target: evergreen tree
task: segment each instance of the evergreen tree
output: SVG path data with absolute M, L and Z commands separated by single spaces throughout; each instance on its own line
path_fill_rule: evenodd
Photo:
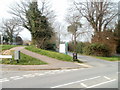
M 32 36 L 32 40 L 35 45 L 38 45 L 36 46 L 40 48 L 44 48 L 43 45 L 44 47 L 44 42 L 49 39 L 50 39 L 53 34 L 53 30 L 49 22 L 48 21 L 48 20 L 45 16 L 41 14 L 40 10 L 38 8 L 37 2 L 31 2 L 29 6 L 29 8 L 27 12 L 26 13 L 26 17 L 28 22 L 26 23 L 28 24 L 23 26 L 25 27 L 30 31 Z

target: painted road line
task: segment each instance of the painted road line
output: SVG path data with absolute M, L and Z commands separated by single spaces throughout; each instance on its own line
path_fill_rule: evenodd
M 16 77 L 10 77 L 11 79 L 16 80 L 23 79 L 23 77 L 18 76 Z
M 10 81 L 6 78 L 2 78 L 4 79 L 0 79 L 0 82 L 5 82 Z
M 13 76 L 15 77 L 10 77 L 11 79 L 21 77 L 19 76 Z
M 36 73 L 33 75 L 40 76 L 41 76 L 46 74 Z
M 100 77 L 102 76 L 97 76 L 95 77 L 82 80 L 69 83 L 60 85 L 54 86 L 50 88 L 56 88 L 69 85 L 82 82 L 85 81 L 95 79 Z
M 73 70 L 62 70 L 66 72 L 68 72 Z
M 94 85 L 93 85 L 86 88 L 92 88 L 98 86 L 111 82 L 116 81 L 116 79 L 115 79 L 108 81 L 104 82 Z
M 86 68 L 81 68 L 79 69 L 70 69 L 73 71 L 82 70 Z
M 103 77 L 107 79 L 107 80 L 111 80 L 112 79 L 106 76 Z
M 87 85 L 83 83 L 80 83 L 83 87 L 87 88 Z
M 54 71 L 48 71 L 43 73 L 44 74 L 48 74 Z
M 31 74 L 26 74 L 28 75 L 24 75 L 22 76 L 28 78 L 31 77 L 35 77 L 35 75 Z

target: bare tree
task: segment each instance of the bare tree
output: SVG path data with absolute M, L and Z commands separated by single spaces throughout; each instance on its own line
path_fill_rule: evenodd
M 13 19 L 9 19 L 3 20 L 2 25 L 0 28 L 1 28 L 0 31 L 3 35 L 6 35 L 9 39 L 11 45 L 13 42 L 13 38 L 14 36 L 18 36 L 19 34 L 22 30 L 20 21 L 16 18 L 11 18 Z
M 81 29 L 82 25 L 82 23 L 80 22 L 82 18 L 81 14 L 80 14 L 77 12 L 76 11 L 74 8 L 70 8 L 68 12 L 69 15 L 67 15 L 66 20 L 67 21 L 69 25 L 67 31 L 68 29 L 68 33 L 69 31 L 72 35 L 72 42 L 74 42 L 74 47 L 73 60 L 77 60 L 77 38 L 82 35 L 84 34 L 85 37 L 87 33 L 88 34 L 89 31 L 85 30 L 83 30 Z
M 71 15 L 68 16 L 67 14 L 66 20 L 69 24 L 68 29 L 67 27 L 68 33 L 69 31 L 72 35 L 72 41 L 74 37 L 74 50 L 73 57 L 73 61 L 76 61 L 77 59 L 77 54 L 76 50 L 77 48 L 76 47 L 77 43 L 76 38 L 77 40 L 78 33 L 77 32 L 80 27 L 81 29 L 81 25 L 82 26 L 80 21 L 81 17 L 81 16 L 76 13 L 76 11 L 75 13 L 73 9 L 69 9 L 68 13 Z M 72 12 L 71 14 L 69 13 Z
M 102 0 L 101 2 L 97 2 L 96 0 L 96 2 L 93 0 L 86 0 L 86 2 L 74 2 L 74 5 L 77 11 L 84 17 L 85 17 L 90 24 L 94 30 L 95 32 L 99 32 L 106 31 L 107 29 L 107 27 L 110 23 L 116 16 L 117 14 L 116 10 L 117 6 L 115 9 L 115 4 L 111 2 L 110 2 L 107 0 Z
M 40 3 L 41 7 L 40 5 L 40 10 L 42 14 L 43 15 L 47 17 L 51 23 L 53 23 L 56 16 L 54 12 L 55 11 L 50 8 L 52 8 L 50 4 L 50 1 L 46 0 L 41 0 Z
M 37 0 L 32 0 L 31 2 L 28 0 L 24 1 L 22 1 L 19 3 L 15 2 L 17 3 L 15 5 L 10 7 L 10 9 L 9 13 L 10 13 L 18 18 L 22 21 L 24 27 L 28 29 L 30 28 L 26 26 L 28 25 L 27 24 L 28 22 L 26 18 L 26 14 L 29 8 L 30 3 L 34 1 L 37 2 Z M 49 3 L 47 0 L 40 0 L 39 4 L 40 2 L 40 6 L 39 10 L 41 11 L 41 15 L 47 17 L 48 20 L 52 23 L 54 21 L 55 15 L 53 9 L 52 11 Z

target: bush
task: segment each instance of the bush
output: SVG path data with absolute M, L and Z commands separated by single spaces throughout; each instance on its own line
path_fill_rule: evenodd
M 120 55 L 120 46 L 117 46 L 117 51 L 116 49 L 117 53 L 119 53 Z
M 83 52 L 84 54 L 89 55 L 102 56 L 110 56 L 110 50 L 107 45 L 98 43 L 94 43 L 89 45 L 85 47 L 84 46 Z
M 56 46 L 57 45 L 50 43 L 45 46 L 45 50 L 49 50 L 56 51 Z
M 118 40 L 118 44 L 116 50 L 116 52 L 120 54 L 120 40 Z
M 68 51 L 73 52 L 74 50 L 74 43 L 73 42 L 69 42 L 68 45 Z
M 77 50 L 76 48 L 77 52 L 78 53 L 84 54 L 83 53 L 83 48 L 89 43 L 78 42 L 77 45 Z M 70 42 L 68 45 L 68 50 L 71 52 L 75 51 L 74 50 L 74 43 Z
M 77 43 L 77 53 L 79 53 L 83 54 L 83 48 L 87 45 L 84 43 L 81 42 Z

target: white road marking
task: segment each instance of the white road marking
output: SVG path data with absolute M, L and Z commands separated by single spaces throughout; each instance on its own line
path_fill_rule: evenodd
M 5 82 L 10 81 L 6 78 L 2 78 L 4 79 L 0 79 L 0 82 Z
M 15 80 L 23 79 L 23 77 L 19 77 L 17 78 L 12 79 Z
M 69 83 L 56 86 L 50 87 L 52 88 L 56 88 L 69 85 L 82 82 L 83 81 L 95 79 L 100 77 L 102 76 L 98 76 L 96 77 L 95 77 L 87 79 L 82 80 Z
M 68 72 L 73 70 L 62 70 L 66 72 Z
M 62 73 L 67 71 L 71 71 L 69 70 L 55 70 L 57 71 L 53 71 L 53 72 L 49 74 L 53 74 Z
M 80 70 L 78 69 L 72 69 L 70 70 L 73 71 Z M 81 71 L 83 68 L 80 69 Z
M 21 77 L 19 76 L 13 76 L 15 77 L 10 77 L 11 79 Z
M 86 88 L 92 88 L 98 86 L 111 82 L 116 81 L 116 79 L 115 79 L 108 81 L 104 82 L 94 85 L 93 85 Z
M 40 76 L 41 76 L 46 74 L 36 73 L 33 75 Z
M 86 88 L 88 88 L 86 87 L 88 86 L 83 83 L 81 83 L 82 86 Z
M 106 76 L 103 77 L 107 79 L 107 80 L 111 80 L 112 79 Z
M 15 76 L 13 77 L 9 77 L 14 80 L 22 79 L 24 78 L 19 76 Z
M 31 74 L 26 74 L 28 75 L 23 75 L 23 77 L 27 77 L 27 78 L 31 77 L 35 77 L 35 75 Z

